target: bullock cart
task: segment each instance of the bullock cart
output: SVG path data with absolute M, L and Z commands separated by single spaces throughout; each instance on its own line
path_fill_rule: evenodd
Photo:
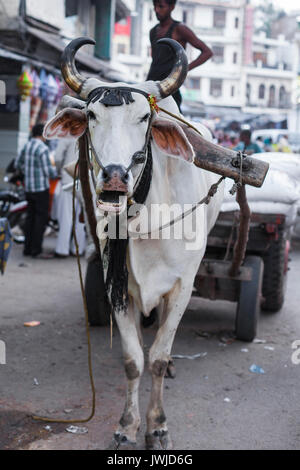
M 240 212 L 221 212 L 214 227 L 208 237 L 206 253 L 195 279 L 193 295 L 214 300 L 226 300 L 238 303 L 236 309 L 235 332 L 237 339 L 244 341 L 251 341 L 255 338 L 260 308 L 269 312 L 276 312 L 282 307 L 284 300 L 288 267 L 289 230 L 286 226 L 285 214 L 271 214 L 251 213 L 249 236 L 247 244 L 244 261 L 232 276 L 230 272 L 233 262 L 234 247 L 237 241 Z
M 183 125 L 183 130 L 192 144 L 195 152 L 194 165 L 232 179 L 234 183 L 233 188 L 241 211 L 233 213 L 221 213 L 213 230 L 208 238 L 206 254 L 195 278 L 193 295 L 214 300 L 219 299 L 237 302 L 236 321 L 236 335 L 238 339 L 245 341 L 252 341 L 255 337 L 258 317 L 262 296 L 263 278 L 265 287 L 270 284 L 269 276 L 274 268 L 274 262 L 268 260 L 277 258 L 271 255 L 271 249 L 267 250 L 274 233 L 283 233 L 284 221 L 284 216 L 274 218 L 251 213 L 247 202 L 245 184 L 261 188 L 264 181 L 268 168 L 267 164 L 254 158 L 218 146 L 196 136 L 196 129 Z M 86 277 L 86 292 L 89 315 L 91 325 L 98 325 L 109 324 L 109 307 L 103 289 L 96 289 L 95 281 L 103 285 L 101 263 L 100 259 L 94 259 L 88 266 Z M 282 303 L 282 292 L 278 297 L 276 307 L 274 303 L 274 291 L 269 299 L 267 295 L 264 301 L 266 308 L 273 309 L 279 309 Z M 268 262 L 267 274 L 264 279 L 263 271 L 264 263 Z M 274 227 L 271 235 L 267 232 Z M 206 203 L 210 201 L 211 194 Z M 273 291 L 277 286 L 273 285 Z

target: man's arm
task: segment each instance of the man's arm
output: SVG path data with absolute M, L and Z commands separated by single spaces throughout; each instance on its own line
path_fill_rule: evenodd
M 55 153 L 55 162 L 57 171 L 60 176 L 63 166 L 64 166 L 67 153 L 68 145 L 70 145 L 70 144 L 67 140 L 61 139 L 60 139 L 56 148 Z
M 17 169 L 23 171 L 24 171 L 24 163 L 25 149 L 25 145 L 22 150 L 18 156 L 17 157 L 14 163 L 14 166 L 17 171 Z
M 46 177 L 50 178 L 51 179 L 56 179 L 58 175 L 57 176 L 57 171 L 55 167 L 55 166 L 52 165 L 51 162 L 48 149 L 44 151 L 41 157 L 43 165 L 43 171 Z
M 189 65 L 189 71 L 205 63 L 208 59 L 212 57 L 213 53 L 211 49 L 193 33 L 193 31 L 186 26 L 181 23 L 177 28 L 178 33 L 182 39 L 182 42 L 191 44 L 195 48 L 201 51 L 200 55 L 193 61 Z

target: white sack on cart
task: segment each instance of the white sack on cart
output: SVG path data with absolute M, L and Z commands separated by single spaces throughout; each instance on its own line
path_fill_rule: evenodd
M 278 202 L 258 201 L 248 201 L 251 212 L 255 213 L 270 214 L 282 214 L 286 216 L 286 225 L 290 226 L 294 224 L 297 216 L 297 203 L 291 204 L 287 204 Z M 221 212 L 239 211 L 239 206 L 235 201 L 222 203 Z
M 277 170 L 286 173 L 290 177 L 297 180 L 299 183 L 300 179 L 300 154 L 289 153 L 273 152 L 264 152 L 266 153 L 253 154 L 252 157 L 263 160 L 270 164 L 270 170 Z
M 247 185 L 246 189 L 247 197 L 249 202 L 256 201 L 278 202 L 288 204 L 293 204 L 300 199 L 300 185 L 296 178 L 292 178 L 286 173 L 284 171 L 274 170 L 270 167 L 262 187 L 258 188 Z M 224 202 L 230 202 L 236 198 L 229 193 L 232 186 L 232 179 L 226 179 L 225 184 L 225 189 Z

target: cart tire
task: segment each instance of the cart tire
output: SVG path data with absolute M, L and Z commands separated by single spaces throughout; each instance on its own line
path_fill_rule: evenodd
M 256 335 L 257 325 L 259 315 L 263 274 L 263 262 L 261 258 L 256 256 L 247 256 L 243 266 L 252 268 L 252 277 L 251 281 L 241 281 L 239 299 L 236 314 L 236 329 L 235 331 L 237 339 L 248 342 L 252 342 Z
M 102 265 L 100 260 L 96 258 L 89 262 L 87 268 L 85 280 L 85 292 L 87 304 L 89 322 L 91 326 L 104 326 L 109 324 L 110 320 L 109 310 L 109 306 L 107 300 L 105 291 L 101 287 L 103 284 L 103 276 Z
M 276 313 L 283 307 L 287 282 L 287 269 L 289 249 L 289 243 L 283 230 L 280 230 L 278 240 L 272 241 L 268 250 L 263 256 L 264 264 L 264 274 L 262 291 L 263 299 L 261 307 L 265 311 Z

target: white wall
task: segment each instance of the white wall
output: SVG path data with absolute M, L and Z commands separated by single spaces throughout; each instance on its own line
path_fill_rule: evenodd
M 65 4 L 64 0 L 27 0 L 26 4 L 27 6 L 27 14 L 45 22 L 53 25 L 61 29 L 63 26 L 65 14 Z
M 64 0 L 26 0 L 26 11 L 28 15 L 43 21 L 59 28 L 63 27 L 64 18 L 65 14 L 65 4 Z M 7 23 L 9 18 L 17 17 L 19 10 L 19 0 L 4 0 L 0 2 L 0 27 Z

